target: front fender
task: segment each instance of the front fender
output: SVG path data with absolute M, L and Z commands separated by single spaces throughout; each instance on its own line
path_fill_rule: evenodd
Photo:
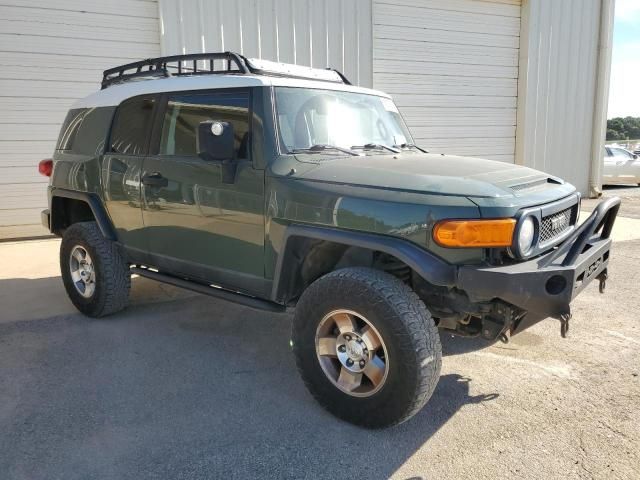
M 356 247 L 386 253 L 397 258 L 413 269 L 416 273 L 427 281 L 435 285 L 449 287 L 454 285 L 456 280 L 456 267 L 446 262 L 433 254 L 411 242 L 400 238 L 382 235 L 304 225 L 297 225 L 293 224 L 286 227 L 282 244 L 282 251 L 278 254 L 272 290 L 272 300 L 278 303 L 287 303 L 288 295 L 297 279 L 296 275 L 303 259 L 296 247 L 303 240 L 317 240 L 330 242 L 348 247 Z

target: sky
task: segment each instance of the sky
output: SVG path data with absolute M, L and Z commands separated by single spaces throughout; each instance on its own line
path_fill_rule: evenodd
M 616 0 L 610 91 L 609 95 L 608 118 L 631 116 L 640 117 L 640 0 Z

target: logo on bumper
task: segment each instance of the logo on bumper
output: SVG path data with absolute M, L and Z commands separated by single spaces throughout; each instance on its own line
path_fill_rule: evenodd
M 587 277 L 591 277 L 599 268 L 602 263 L 602 258 L 599 258 L 594 262 L 587 268 L 586 275 Z

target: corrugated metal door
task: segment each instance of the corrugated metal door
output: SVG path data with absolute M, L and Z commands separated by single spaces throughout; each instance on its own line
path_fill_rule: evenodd
M 520 20 L 520 0 L 485 1 L 481 0 L 373 0 L 373 41 L 374 45 L 373 76 L 374 88 L 384 90 L 393 95 L 413 133 L 418 144 L 436 152 L 483 157 L 510 162 L 514 162 Z
M 102 70 L 125 62 L 159 55 L 159 27 L 157 3 L 153 0 L 58 0 L 54 2 L 43 0 L 4 0 L 0 6 L 0 143 L 0 239 L 34 236 L 47 233 L 40 225 L 40 211 L 46 207 L 46 179 L 37 173 L 37 162 L 52 155 L 61 123 L 70 104 L 98 88 Z
M 162 32 L 162 51 L 165 55 L 200 52 L 209 52 L 231 50 L 246 56 L 321 68 L 330 67 L 339 69 L 355 84 L 370 87 L 372 82 L 371 75 L 372 47 L 371 0 L 237 0 L 233 1 L 217 0 L 160 0 Z
M 523 9 L 523 29 L 522 55 L 525 61 L 521 64 L 519 90 L 519 121 L 517 161 L 525 165 L 551 173 L 571 182 L 584 194 L 589 194 L 591 143 L 595 134 L 593 127 L 598 59 L 601 6 L 601 0 L 536 0 L 529 1 Z M 595 153 L 602 158 L 603 150 Z

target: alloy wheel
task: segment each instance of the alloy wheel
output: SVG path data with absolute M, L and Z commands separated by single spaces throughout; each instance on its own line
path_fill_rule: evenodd
M 335 310 L 326 315 L 318 325 L 315 344 L 317 357 L 324 373 L 331 382 L 342 391 L 352 396 L 361 397 L 371 396 L 382 388 L 386 380 L 388 371 L 388 357 L 386 347 L 380 334 L 370 322 L 364 316 L 349 310 Z
M 85 298 L 90 298 L 95 291 L 95 273 L 92 259 L 88 252 L 84 247 L 77 245 L 71 251 L 69 262 L 71 278 L 78 293 Z

